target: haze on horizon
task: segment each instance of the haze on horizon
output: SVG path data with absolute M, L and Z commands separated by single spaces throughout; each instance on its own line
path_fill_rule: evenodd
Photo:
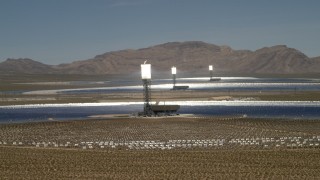
M 48 64 L 57 64 L 92 58 L 96 55 L 111 51 L 126 49 L 136 49 L 173 41 L 202 41 L 213 44 L 230 46 L 234 49 L 244 49 L 255 50 L 263 47 L 283 44 L 301 51 L 310 57 L 320 56 L 320 0 L 271 0 L 267 1 L 257 0 L 226 0 L 204 0 L 200 1 L 188 0 L 97 0 L 90 1 L 84 0 L 30 0 L 26 1 L 16 0 L 1 0 L 0 13 L 0 63 L 8 58 L 30 58 Z

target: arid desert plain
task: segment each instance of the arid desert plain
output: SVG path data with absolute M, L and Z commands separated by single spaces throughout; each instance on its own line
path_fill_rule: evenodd
M 50 118 L 37 121 L 13 122 L 4 122 L 4 113 L 1 117 L 3 121 L 0 125 L 0 178 L 5 179 L 136 179 L 308 179 L 320 179 L 320 122 L 318 117 L 309 118 L 299 117 L 292 118 L 284 116 L 275 118 L 263 117 L 253 117 L 242 113 L 227 115 L 181 114 L 173 116 L 149 117 L 141 117 L 130 114 L 102 114 L 89 117 L 72 119 Z M 142 95 L 140 91 L 126 92 L 107 92 L 70 94 L 58 93 L 48 94 L 26 93 L 17 93 L 18 91 L 31 92 L 42 90 L 72 89 L 83 88 L 96 88 L 108 86 L 102 83 L 71 84 L 67 82 L 80 80 L 74 77 L 66 76 L 63 83 L 52 83 L 57 81 L 51 77 L 45 77 L 45 81 L 51 83 L 29 84 L 22 84 L 21 82 L 33 82 L 31 77 L 29 81 L 16 79 L 5 82 L 1 85 L 1 107 L 5 109 L 13 108 L 17 105 L 80 103 L 126 102 L 135 102 L 142 101 Z M 250 101 L 293 101 L 314 102 L 320 100 L 320 95 L 318 91 L 298 90 L 294 88 L 293 90 L 271 90 L 267 91 L 253 90 L 240 91 L 210 90 L 192 90 L 184 91 L 156 90 L 152 92 L 154 101 L 219 101 L 223 102 Z

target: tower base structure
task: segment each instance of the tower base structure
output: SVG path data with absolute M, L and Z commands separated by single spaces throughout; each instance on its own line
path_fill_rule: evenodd
M 213 78 L 213 73 L 211 69 L 210 71 L 210 77 L 209 81 L 220 81 L 221 79 L 222 78 L 214 77 Z
M 150 104 L 151 98 L 151 80 L 147 79 L 143 79 L 143 87 L 144 103 L 144 108 L 143 115 L 146 116 L 152 116 L 153 114 L 153 112 Z

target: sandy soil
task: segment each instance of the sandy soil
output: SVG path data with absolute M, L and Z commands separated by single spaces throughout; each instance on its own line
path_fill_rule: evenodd
M 56 121 L 19 124 L 0 124 L 0 179 L 320 179 L 320 120 L 255 119 L 231 117 L 180 117 L 158 118 L 129 118 L 123 115 L 112 116 L 100 116 L 98 120 L 64 121 Z M 152 92 L 152 101 L 191 100 L 230 100 L 234 99 L 279 100 L 311 100 L 315 101 L 320 100 L 320 92 L 287 92 L 283 91 L 251 92 L 162 91 Z M 141 93 L 82 94 L 78 95 L 25 95 L 0 93 L 0 105 L 51 103 L 65 103 L 131 101 L 139 101 L 143 99 Z M 67 83 L 52 84 L 17 84 L 15 83 L 58 81 L 97 80 L 97 77 L 61 76 L 24 76 L 12 80 L 6 76 L 1 76 L 0 91 L 39 90 L 51 90 L 65 88 L 84 88 L 101 86 L 96 84 L 88 86 L 74 86 Z M 112 79 L 112 77 L 98 77 L 99 82 Z
M 221 101 L 228 100 L 248 100 L 246 101 L 254 100 L 277 101 L 320 101 L 320 92 L 280 92 L 276 91 L 268 92 L 220 92 L 195 91 L 156 91 L 152 93 L 152 101 L 173 101 L 175 100 L 180 101 L 182 100 L 187 101 L 202 100 L 200 101 L 221 100 Z M 0 94 L 0 105 L 21 105 L 25 104 L 66 103 L 83 103 L 110 102 L 130 102 L 141 101 L 143 100 L 142 93 L 109 93 L 103 94 L 82 94 L 78 95 L 68 94 L 46 95 L 8 95 Z
M 46 122 L 19 124 L 0 124 L 0 177 L 12 179 L 30 178 L 49 179 L 64 179 L 75 178 L 86 179 L 91 178 L 130 179 L 234 179 L 238 178 L 251 179 L 320 179 L 320 150 L 319 146 L 320 138 L 320 120 L 289 120 L 253 119 L 229 117 L 181 117 L 159 118 L 123 118 L 119 117 L 115 119 L 74 121 Z

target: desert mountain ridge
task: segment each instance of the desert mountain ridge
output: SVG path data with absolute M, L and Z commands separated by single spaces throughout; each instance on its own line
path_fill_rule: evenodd
M 301 52 L 293 48 L 290 48 L 284 45 L 278 45 L 270 47 L 265 47 L 255 51 L 245 50 L 235 50 L 228 46 L 220 46 L 199 41 L 188 41 L 186 42 L 171 42 L 140 49 L 128 49 L 109 52 L 99 55 L 87 60 L 75 61 L 69 64 L 51 65 L 47 65 L 27 58 L 17 59 L 8 59 L 0 64 L 0 72 L 5 73 L 51 74 L 87 74 L 91 75 L 102 74 L 122 74 L 127 75 L 140 73 L 140 65 L 146 60 L 152 64 L 153 73 L 169 73 L 171 66 L 176 66 L 179 72 L 199 73 L 208 71 L 208 65 L 214 65 L 216 72 L 226 73 L 230 72 L 237 73 L 258 73 L 290 74 L 313 73 L 320 73 L 320 57 L 309 58 Z

